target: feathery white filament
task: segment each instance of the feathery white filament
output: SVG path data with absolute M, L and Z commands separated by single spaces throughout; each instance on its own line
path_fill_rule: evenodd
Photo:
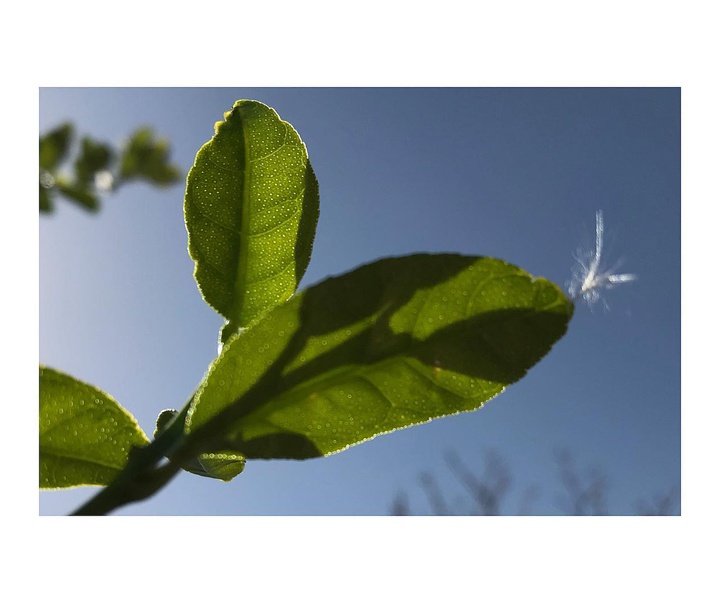
M 581 297 L 591 306 L 600 299 L 602 289 L 610 289 L 620 284 L 636 280 L 637 276 L 633 274 L 613 274 L 613 272 L 620 264 L 616 264 L 612 269 L 602 271 L 601 264 L 603 248 L 604 225 L 602 211 L 598 210 L 596 214 L 595 247 L 594 252 L 580 250 L 575 258 L 577 263 L 573 268 L 572 279 L 568 287 L 568 292 L 573 300 Z

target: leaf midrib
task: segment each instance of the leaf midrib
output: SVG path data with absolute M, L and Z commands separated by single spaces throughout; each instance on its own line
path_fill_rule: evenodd
M 241 112 L 240 126 L 242 131 L 244 160 L 243 164 L 242 185 L 243 194 L 241 219 L 240 224 L 240 239 L 239 256 L 235 276 L 235 284 L 231 317 L 238 322 L 242 323 L 240 318 L 242 314 L 247 284 L 248 249 L 250 228 L 249 223 L 250 212 L 249 177 L 250 167 L 248 137 L 246 133 L 246 124 L 245 116 Z

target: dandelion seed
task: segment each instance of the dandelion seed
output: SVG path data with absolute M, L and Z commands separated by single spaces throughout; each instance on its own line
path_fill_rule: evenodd
M 595 250 L 579 250 L 575 256 L 576 263 L 572 271 L 572 278 L 568 286 L 568 291 L 573 301 L 579 297 L 583 299 L 591 306 L 601 299 L 601 293 L 603 289 L 610 289 L 618 285 L 636 280 L 637 276 L 633 274 L 614 274 L 615 270 L 620 267 L 620 262 L 616 263 L 611 269 L 605 270 L 601 264 L 602 259 L 604 227 L 602 212 L 596 211 Z

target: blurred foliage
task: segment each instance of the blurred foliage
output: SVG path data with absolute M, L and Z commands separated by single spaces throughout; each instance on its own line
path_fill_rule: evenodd
M 168 141 L 156 139 L 152 131 L 148 128 L 140 128 L 132 135 L 127 144 L 122 155 L 120 165 L 120 178 L 125 180 L 136 179 L 143 179 L 160 186 L 170 185 L 178 181 L 180 176 L 179 169 L 169 163 L 170 148 Z
M 168 141 L 157 138 L 149 128 L 143 127 L 136 130 L 122 147 L 116 149 L 110 145 L 87 136 L 81 137 L 71 173 L 62 170 L 63 166 L 69 163 L 75 135 L 75 129 L 72 123 L 66 122 L 40 137 L 39 144 L 39 212 L 48 214 L 54 212 L 54 202 L 58 195 L 77 204 L 88 212 L 96 212 L 99 208 L 102 193 L 111 192 L 123 184 L 133 180 L 143 180 L 155 186 L 167 186 L 181 182 L 181 170 L 170 162 L 170 146 Z
M 97 142 L 86 136 L 82 138 L 80 154 L 74 163 L 74 167 L 77 183 L 86 187 L 93 183 L 96 174 L 101 171 L 109 168 L 114 156 L 114 152 L 108 145 Z

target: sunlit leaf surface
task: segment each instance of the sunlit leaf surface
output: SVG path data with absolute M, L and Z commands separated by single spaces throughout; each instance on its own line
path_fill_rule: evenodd
M 218 452 L 203 454 L 186 462 L 181 463 L 181 467 L 186 471 L 201 476 L 229 481 L 241 473 L 244 469 L 246 460 L 242 455 L 235 453 Z M 178 415 L 178 411 L 168 409 L 162 411 L 157 418 L 154 439 Z M 182 423 L 178 423 L 180 428 L 178 435 L 182 436 Z
M 295 291 L 308 265 L 318 216 L 319 201 L 317 181 L 311 168 L 305 146 L 292 126 L 281 119 L 273 109 L 254 101 L 238 101 L 222 122 L 217 122 L 215 135 L 198 153 L 188 177 L 185 199 L 185 217 L 189 238 L 189 253 L 196 263 L 195 277 L 204 299 L 230 322 L 234 330 L 248 326 L 274 306 L 287 300 Z
M 333 453 L 378 435 L 447 415 L 476 409 L 522 377 L 565 332 L 574 307 L 556 285 L 497 259 L 454 255 L 416 255 L 381 260 L 315 286 L 273 310 L 253 327 L 229 340 L 210 370 L 189 413 L 185 431 L 216 445 L 230 446 L 249 458 L 305 458 Z
M 114 479 L 125 465 L 132 447 L 145 445 L 150 442 L 133 417 L 107 394 L 94 387 L 53 369 L 40 366 L 40 488 L 63 488 L 85 485 L 106 485 Z

